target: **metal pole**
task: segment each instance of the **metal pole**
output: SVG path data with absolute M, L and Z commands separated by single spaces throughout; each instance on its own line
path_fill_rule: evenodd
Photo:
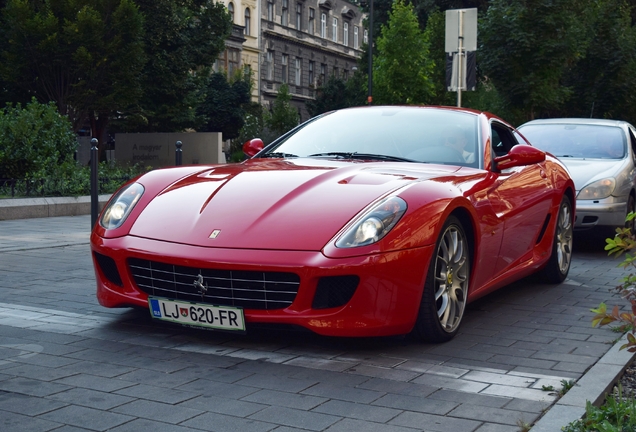
M 175 160 L 175 165 L 180 166 L 182 165 L 182 142 L 180 141 L 176 141 Z
M 91 141 L 91 161 L 90 165 L 91 177 L 91 229 L 94 227 L 97 220 L 99 211 L 98 200 L 98 161 L 99 157 L 98 152 L 98 141 L 95 137 Z
M 463 15 L 464 11 L 460 9 L 459 14 L 459 19 L 458 56 L 458 70 L 457 75 L 458 79 L 457 88 L 457 107 L 461 107 L 462 100 L 461 99 L 461 95 L 463 84 Z
M 372 96 L 373 68 L 373 13 L 373 0 L 369 0 L 370 9 L 369 18 L 369 42 L 368 40 L 369 47 L 368 70 L 368 97 L 367 102 L 370 106 L 373 100 Z

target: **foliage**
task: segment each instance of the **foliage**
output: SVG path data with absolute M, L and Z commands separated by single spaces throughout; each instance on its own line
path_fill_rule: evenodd
M 251 76 L 248 68 L 244 73 L 240 73 L 229 82 L 225 73 L 218 72 L 213 74 L 209 77 L 204 101 L 199 107 L 198 112 L 205 120 L 204 125 L 198 129 L 199 131 L 222 132 L 223 140 L 237 138 L 244 123 L 245 111 L 244 106 L 250 102 L 251 96 Z
M 586 413 L 584 418 L 575 421 L 561 429 L 565 432 L 633 432 L 636 428 L 636 400 L 632 398 L 623 398 L 620 392 L 617 397 L 612 396 L 608 396 L 604 404 L 600 407 L 595 407 L 588 400 L 586 408 Z
M 480 53 L 480 64 L 484 75 L 490 79 L 509 105 L 517 111 L 514 120 L 520 122 L 538 117 L 549 115 L 551 111 L 562 110 L 573 91 L 572 87 L 564 85 L 563 79 L 567 72 L 584 56 L 589 38 L 587 31 L 587 16 L 583 11 L 588 2 L 573 2 L 569 0 L 492 0 L 486 12 L 479 23 Z
M 90 167 L 77 165 L 74 161 L 67 161 L 60 165 L 56 165 L 48 176 L 40 178 L 19 179 L 11 181 L 0 182 L 0 197 L 63 196 L 73 196 L 90 195 L 91 179 Z M 105 162 L 100 162 L 98 169 L 98 194 L 109 194 L 115 192 L 123 183 L 145 171 L 140 166 L 126 167 L 121 167 Z
M 145 58 L 142 45 L 143 19 L 132 0 L 76 0 L 40 1 L 8 0 L 1 12 L 0 25 L 3 29 L 3 42 L 0 46 L 0 75 L 5 82 L 11 83 L 9 90 L 15 102 L 34 96 L 42 103 L 54 101 L 62 115 L 66 115 L 71 119 L 74 129 L 78 130 L 86 120 L 90 120 L 93 136 L 100 138 L 111 116 L 120 115 L 134 108 L 141 94 L 139 83 Z
M 128 117 L 119 126 L 122 131 L 131 132 L 172 132 L 192 128 L 196 129 L 207 121 L 196 108 L 205 100 L 209 76 L 212 67 L 219 54 L 225 49 L 225 42 L 231 31 L 232 25 L 230 16 L 223 3 L 209 0 L 135 0 L 145 19 L 145 30 L 144 43 L 146 56 L 151 60 L 144 67 L 141 85 L 143 92 L 140 102 L 140 109 L 135 116 Z
M 62 165 L 67 161 L 74 163 L 73 157 L 77 146 L 77 141 L 68 118 L 60 115 L 53 102 L 46 104 L 40 104 L 34 99 L 23 108 L 19 103 L 15 106 L 9 105 L 0 111 L 0 178 L 37 178 L 50 175 L 57 166 Z
M 609 313 L 605 303 L 601 303 L 598 308 L 592 310 L 595 315 L 592 320 L 592 326 L 603 326 L 614 323 L 619 323 L 622 328 L 627 331 L 627 343 L 621 346 L 620 349 L 626 349 L 630 352 L 636 352 L 636 338 L 635 334 L 636 322 L 636 276 L 632 272 L 622 278 L 622 284 L 615 288 L 616 292 L 629 303 L 631 312 L 621 312 L 618 306 L 614 306 Z M 636 267 L 636 256 L 632 256 L 628 252 L 636 247 L 636 238 L 629 227 L 624 228 L 617 228 L 615 237 L 606 239 L 606 243 L 605 250 L 607 250 L 609 255 L 621 256 L 625 252 L 625 259 L 618 265 L 625 269 Z M 629 213 L 627 217 L 627 222 L 631 224 L 636 216 L 636 213 Z
M 365 98 L 364 90 L 361 79 L 363 77 L 356 71 L 353 77 L 346 81 L 333 75 L 330 76 L 324 84 L 317 89 L 316 99 L 305 102 L 307 109 L 311 117 L 330 111 L 355 106 L 359 106 L 364 104 Z
M 542 391 L 555 392 L 560 398 L 564 395 L 575 385 L 575 381 L 573 380 L 568 380 L 565 379 L 561 380 L 561 388 L 557 390 L 554 386 L 542 386 Z
M 405 0 L 398 0 L 393 3 L 393 7 L 386 25 L 382 25 L 381 34 L 377 41 L 377 50 L 374 56 L 374 102 L 378 104 L 416 104 L 427 103 L 433 95 L 434 87 L 431 77 L 435 63 L 429 56 L 429 41 L 427 35 L 421 31 L 412 5 L 405 3 Z
M 627 118 L 636 119 L 635 95 L 636 85 L 632 79 L 624 79 L 636 72 L 636 31 L 632 25 L 631 8 L 625 0 L 598 0 L 589 2 L 586 12 L 588 16 L 588 31 L 592 36 L 585 55 L 569 73 L 566 81 L 574 90 L 566 115 L 572 116 L 608 118 Z
M 293 107 L 290 102 L 291 98 L 287 84 L 282 84 L 279 89 L 276 98 L 273 102 L 271 112 L 265 111 L 264 118 L 265 126 L 278 136 L 282 135 L 298 125 L 299 119 L 299 114 L 296 108 Z
M 238 137 L 232 140 L 230 147 L 230 162 L 239 162 L 246 158 L 243 152 L 243 144 L 253 138 L 262 138 L 264 143 L 263 134 L 265 125 L 263 119 L 263 107 L 261 104 L 253 102 L 246 107 L 245 121 Z

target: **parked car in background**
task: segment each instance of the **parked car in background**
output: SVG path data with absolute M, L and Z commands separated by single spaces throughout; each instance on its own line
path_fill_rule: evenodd
M 576 216 L 575 229 L 580 230 L 598 227 L 613 227 L 624 226 L 627 213 L 635 211 L 636 181 L 636 129 L 630 124 L 624 121 L 595 119 L 558 118 L 529 121 L 517 129 L 532 145 L 550 153 L 560 159 L 568 169 L 576 187 Z
M 491 114 L 455 108 L 376 106 L 333 111 L 307 121 L 264 148 L 261 139 L 249 140 L 243 148 L 250 159 L 238 164 L 185 166 L 151 171 L 130 182 L 112 197 L 92 230 L 91 243 L 99 302 L 106 307 L 138 306 L 149 309 L 153 319 L 212 329 L 243 332 L 260 322 L 301 326 L 322 335 L 369 337 L 411 333 L 421 340 L 436 342 L 450 340 L 458 331 L 468 302 L 532 273 L 541 272 L 549 283 L 563 282 L 571 264 L 574 203 L 574 185 L 561 161 L 515 138 L 513 127 Z

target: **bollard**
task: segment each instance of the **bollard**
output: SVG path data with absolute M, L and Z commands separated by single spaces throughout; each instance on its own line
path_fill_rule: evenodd
M 176 141 L 175 160 L 175 165 L 180 166 L 182 165 L 182 142 L 180 141 Z
M 91 156 L 90 163 L 91 185 L 91 230 L 95 225 L 97 219 L 99 211 L 98 200 L 98 161 L 99 157 L 98 150 L 98 141 L 95 137 L 91 141 Z

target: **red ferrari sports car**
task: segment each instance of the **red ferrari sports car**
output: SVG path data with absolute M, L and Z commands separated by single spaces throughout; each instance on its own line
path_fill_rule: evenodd
M 491 114 L 458 108 L 377 106 L 339 110 L 313 118 L 264 147 L 260 139 L 249 140 L 243 148 L 250 159 L 237 164 L 187 166 L 153 170 L 124 185 L 106 205 L 90 236 L 100 304 L 107 307 L 137 306 L 148 308 L 153 318 L 193 326 L 243 332 L 256 323 L 277 323 L 301 326 L 326 336 L 379 336 L 411 333 L 421 340 L 439 342 L 451 339 L 458 331 L 468 302 L 539 270 L 550 284 L 566 279 L 571 261 L 575 186 L 560 161 L 525 142 L 518 142 L 513 127 Z

